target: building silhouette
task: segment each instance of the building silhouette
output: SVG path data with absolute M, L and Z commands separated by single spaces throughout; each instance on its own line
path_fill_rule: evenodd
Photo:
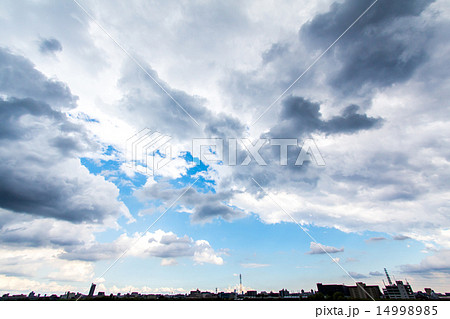
M 378 285 L 369 286 L 362 282 L 357 282 L 355 286 L 347 286 L 343 284 L 327 284 L 317 283 L 318 292 L 319 292 L 325 296 L 333 297 L 336 294 L 340 294 L 344 297 L 355 299 L 381 299 L 381 293 L 380 289 Z
M 383 288 L 383 292 L 386 298 L 393 299 L 415 299 L 415 297 L 411 287 L 408 283 L 404 284 L 403 281 L 396 281 L 395 284 L 388 285 Z
M 89 293 L 89 297 L 93 297 L 95 292 L 96 284 L 92 283 L 90 289 Z
M 351 298 L 356 299 L 380 299 L 381 297 L 381 293 L 380 289 L 378 285 L 375 285 L 369 286 L 362 282 L 358 282 L 357 281 L 356 286 L 350 286 L 348 287 L 350 295 Z
M 340 293 L 345 297 L 350 297 L 350 293 L 348 288 L 349 287 L 342 284 L 327 284 L 325 285 L 321 283 L 317 283 L 318 292 L 319 292 L 326 296 L 332 296 L 336 293 Z
M 415 299 L 415 296 L 413 291 L 411 287 L 407 281 L 405 285 L 402 281 L 396 281 L 395 284 L 392 281 L 386 269 L 386 267 L 384 270 L 389 284 L 384 286 L 386 287 L 384 289 L 383 287 L 383 292 L 386 298 L 391 299 Z

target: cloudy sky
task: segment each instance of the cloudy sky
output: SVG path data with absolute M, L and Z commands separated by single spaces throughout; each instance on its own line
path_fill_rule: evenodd
M 68 290 L 86 292 L 93 281 L 105 292 L 183 292 L 198 288 L 204 290 L 234 290 L 242 273 L 245 289 L 308 291 L 318 282 L 352 284 L 354 280 L 381 285 L 385 266 L 397 280 L 408 280 L 416 291 L 430 286 L 437 291 L 450 291 L 448 279 L 450 272 L 450 106 L 450 4 L 444 0 L 389 0 L 249 1 L 149 1 L 63 0 L 20 1 L 4 0 L 0 7 L 0 292 L 62 293 Z M 142 161 L 130 161 L 126 142 L 143 129 L 169 136 L 172 153 L 159 150 L 147 158 L 166 161 L 166 165 L 149 173 Z M 193 139 L 223 140 L 223 159 L 215 162 L 194 153 Z M 276 139 L 289 139 L 285 166 L 279 164 L 284 150 Z M 221 155 L 216 147 L 201 148 L 211 156 Z

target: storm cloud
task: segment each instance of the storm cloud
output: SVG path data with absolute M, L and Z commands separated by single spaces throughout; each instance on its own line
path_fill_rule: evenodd
M 382 123 L 382 119 L 378 118 L 370 117 L 365 114 L 358 113 L 360 109 L 358 105 L 350 105 L 345 108 L 340 115 L 335 116 L 328 120 L 323 119 L 320 110 L 320 104 L 312 102 L 301 97 L 291 96 L 283 101 L 278 124 L 272 128 L 268 135 L 274 137 L 302 137 L 314 133 L 337 134 L 341 133 L 348 134 L 356 133 L 362 130 L 366 130 L 379 127 Z
M 339 66 L 335 73 L 329 77 L 329 83 L 337 89 L 350 93 L 358 90 L 367 85 L 379 87 L 383 87 L 409 79 L 415 70 L 426 61 L 427 57 L 426 49 L 419 45 L 432 30 L 431 28 L 424 30 L 418 26 L 420 20 L 419 15 L 435 0 L 397 0 L 395 1 L 378 1 L 334 47 L 335 55 Z M 332 43 L 373 1 L 369 0 L 347 0 L 341 3 L 334 3 L 328 12 L 317 15 L 299 30 L 300 39 L 308 43 L 311 48 L 321 48 Z
M 124 214 L 129 216 L 128 209 L 121 203 L 117 201 L 118 189 L 111 183 L 105 181 L 103 177 L 91 175 L 79 161 L 79 155 L 99 150 L 99 145 L 90 139 L 89 134 L 82 126 L 72 122 L 61 110 L 74 108 L 77 99 L 66 85 L 56 80 L 51 80 L 35 69 L 32 63 L 23 57 L 17 56 L 5 50 L 0 50 L 0 93 L 7 97 L 0 99 L 0 112 L 4 121 L 0 131 L 0 158 L 2 162 L 0 169 L 0 207 L 13 211 L 37 216 L 48 217 L 79 223 L 84 222 L 101 223 L 106 219 Z
M 19 98 L 30 98 L 50 104 L 52 108 L 60 110 L 63 109 L 67 110 L 75 107 L 78 97 L 73 95 L 67 85 L 55 79 L 49 79 L 35 68 L 31 61 L 22 56 L 13 54 L 5 48 L 0 48 L 0 92 L 10 97 Z

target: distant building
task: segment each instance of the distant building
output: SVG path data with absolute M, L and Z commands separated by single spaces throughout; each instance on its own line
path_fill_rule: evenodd
M 383 292 L 386 298 L 391 299 L 415 299 L 415 296 L 413 292 L 411 287 L 407 281 L 405 285 L 402 281 L 396 281 L 396 284 L 392 283 L 391 279 L 388 273 L 386 267 L 384 270 L 389 284 L 383 288 Z
M 76 295 L 74 292 L 72 292 L 68 291 L 67 293 L 61 296 L 61 299 L 65 299 L 69 300 L 71 299 L 75 299 Z
M 231 292 L 220 292 L 218 295 L 219 298 L 225 300 L 235 300 L 237 296 L 238 295 L 234 292 L 230 293 Z
M 345 297 L 349 297 L 355 299 L 371 299 L 371 297 L 374 299 L 380 299 L 381 293 L 379 286 L 375 285 L 369 286 L 362 282 L 357 282 L 355 286 L 349 286 L 337 284 L 327 284 L 325 285 L 321 283 L 317 283 L 318 292 L 322 293 L 323 295 L 333 297 L 336 293 L 340 293 Z
M 433 289 L 429 288 L 424 288 L 426 294 L 429 298 L 430 299 L 439 299 L 439 294 L 436 293 Z
M 279 298 L 279 293 L 274 292 L 270 291 L 272 292 L 268 293 L 268 297 L 271 298 Z
M 312 288 L 311 291 L 305 292 L 304 289 L 301 289 L 300 296 L 301 299 L 306 299 L 313 295 L 314 295 L 314 291 Z
M 215 297 L 215 295 L 213 293 L 209 292 L 201 292 L 201 298 L 204 299 L 210 299 Z
M 336 293 L 341 293 L 346 297 L 350 297 L 350 293 L 348 287 L 344 285 L 334 284 L 324 285 L 321 283 L 317 283 L 317 287 L 319 292 L 326 296 L 332 296 Z
M 401 281 L 396 281 L 396 283 L 395 284 L 387 285 L 384 289 L 383 287 L 383 292 L 386 298 L 393 299 L 415 299 L 415 297 L 411 287 L 408 282 L 405 284 Z
M 290 295 L 289 291 L 285 289 L 283 289 L 279 291 L 279 297 L 282 298 L 286 297 Z
M 189 297 L 192 298 L 201 298 L 201 292 L 198 288 L 197 290 L 191 291 L 190 292 Z
M 368 286 L 364 283 L 362 282 L 358 282 L 357 281 L 356 286 L 349 286 L 348 288 L 350 293 L 350 297 L 354 299 L 380 299 L 381 295 L 381 293 L 380 289 L 378 285 Z
M 89 293 L 89 297 L 93 297 L 95 292 L 96 284 L 92 283 L 90 289 Z

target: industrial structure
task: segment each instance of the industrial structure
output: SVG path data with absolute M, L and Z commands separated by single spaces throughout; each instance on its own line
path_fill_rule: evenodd
M 392 281 L 385 267 L 384 269 L 385 273 L 389 284 L 387 286 L 385 283 L 385 288 L 383 288 L 383 292 L 386 298 L 391 299 L 415 299 L 414 293 L 409 283 L 404 284 L 403 281 L 396 281 L 395 284 Z
M 240 281 L 240 288 L 239 288 L 241 296 L 243 294 L 243 290 L 242 279 L 242 275 L 241 274 L 239 275 Z

